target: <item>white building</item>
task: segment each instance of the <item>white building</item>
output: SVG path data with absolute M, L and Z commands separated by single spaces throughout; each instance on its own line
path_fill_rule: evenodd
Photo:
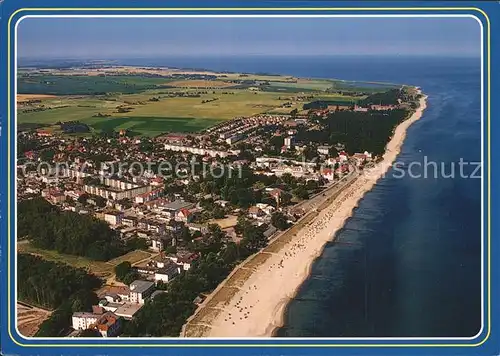
M 154 284 L 155 283 L 141 280 L 135 280 L 130 286 L 130 302 L 135 303 L 144 304 L 146 299 L 153 293 L 154 289 Z
M 330 150 L 331 146 L 327 146 L 326 145 L 322 146 L 318 146 L 317 148 L 317 152 L 320 154 L 324 155 L 328 155 Z
M 122 223 L 123 215 L 125 215 L 121 212 L 108 212 L 104 214 L 104 220 L 109 224 L 113 226 L 119 225 Z
M 84 330 L 88 329 L 91 325 L 96 323 L 99 317 L 100 316 L 92 313 L 84 312 L 75 312 L 72 316 L 72 328 L 76 330 Z
M 179 272 L 179 268 L 174 262 L 167 264 L 162 268 L 158 270 L 155 272 L 155 276 L 154 278 L 156 282 L 161 281 L 165 283 L 167 283 L 173 279 Z

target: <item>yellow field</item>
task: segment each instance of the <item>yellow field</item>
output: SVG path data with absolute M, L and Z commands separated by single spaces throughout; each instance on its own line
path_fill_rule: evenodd
M 171 86 L 177 87 L 192 88 L 211 88 L 226 87 L 233 86 L 236 84 L 218 80 L 213 81 L 207 80 L 180 80 L 178 81 L 168 82 L 167 84 Z
M 24 102 L 32 100 L 39 100 L 55 98 L 56 97 L 55 95 L 35 94 L 18 94 L 16 99 L 18 103 L 19 102 Z
M 211 224 L 216 224 L 220 226 L 222 230 L 223 229 L 228 228 L 237 225 L 237 216 L 228 216 L 227 218 L 219 219 L 213 219 L 208 222 Z
M 83 268 L 92 273 L 98 276 L 103 277 L 111 275 L 113 272 L 113 265 L 106 262 L 98 261 L 94 261 L 83 257 L 58 253 L 57 251 L 40 249 L 33 246 L 28 242 L 24 242 L 22 243 L 18 243 L 18 252 L 23 252 L 39 256 L 47 260 L 55 262 L 65 263 L 77 268 Z
M 122 262 L 127 261 L 133 264 L 145 259 L 151 257 L 152 254 L 145 251 L 140 250 L 136 250 L 128 253 L 124 255 L 108 261 L 107 263 L 111 264 L 111 265 L 115 266 L 121 263 Z

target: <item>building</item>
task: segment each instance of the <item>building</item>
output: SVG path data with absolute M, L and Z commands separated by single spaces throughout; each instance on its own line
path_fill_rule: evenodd
M 121 225 L 122 224 L 129 227 L 133 227 L 137 226 L 137 218 L 133 216 L 124 216 L 121 221 Z
M 142 204 L 156 199 L 160 197 L 163 191 L 162 189 L 156 189 L 139 195 L 135 197 L 135 203 Z
M 323 169 L 321 173 L 322 177 L 328 180 L 329 181 L 333 181 L 335 179 L 335 175 L 333 169 L 332 169 L 327 168 Z
M 99 315 L 93 314 L 95 313 L 83 312 L 75 312 L 72 316 L 72 328 L 75 330 L 85 330 L 90 328 L 93 324 L 97 322 Z
M 291 148 L 292 147 L 294 142 L 294 138 L 293 136 L 289 136 L 284 139 L 284 144 L 287 148 Z
M 62 193 L 61 192 L 57 192 L 50 195 L 50 201 L 54 204 L 62 203 L 66 200 L 66 196 Z
M 111 198 L 116 201 L 124 199 L 133 199 L 137 196 L 142 194 L 147 193 L 152 191 L 152 185 L 140 185 L 133 183 L 119 180 L 115 179 L 103 178 L 103 185 L 84 185 L 83 190 L 88 193 L 93 195 L 97 195 L 107 199 Z
M 112 211 L 110 212 L 106 212 L 104 215 L 104 220 L 109 224 L 113 226 L 121 225 L 123 217 L 123 212 L 117 212 Z
M 317 148 L 317 152 L 320 154 L 324 155 L 328 155 L 330 150 L 331 146 L 328 146 L 324 145 L 322 146 L 318 146 Z
M 96 321 L 90 328 L 97 330 L 103 337 L 114 337 L 118 336 L 121 332 L 121 328 L 122 324 L 121 322 L 121 318 L 111 312 L 107 312 L 97 317 L 99 318 Z
M 227 157 L 232 154 L 233 155 L 238 154 L 239 150 L 220 151 L 218 150 L 201 148 L 188 146 L 177 145 L 169 144 L 165 144 L 164 147 L 165 150 L 177 152 L 186 152 L 197 155 L 216 157 Z
M 163 268 L 161 268 L 155 272 L 155 274 L 154 278 L 156 282 L 161 281 L 165 283 L 167 283 L 171 281 L 175 276 L 179 274 L 179 268 L 175 263 L 171 262 L 166 264 L 165 264 Z
M 135 303 L 144 304 L 146 299 L 151 295 L 154 290 L 154 284 L 155 283 L 141 280 L 136 280 L 130 284 L 130 302 Z
M 264 216 L 265 214 L 260 208 L 256 206 L 253 206 L 248 209 L 248 216 L 252 218 L 257 219 Z
M 191 221 L 193 216 L 193 214 L 188 209 L 184 208 L 182 208 L 176 213 L 175 220 L 178 221 L 187 223 Z
M 167 216 L 171 218 L 175 218 L 178 212 L 182 209 L 190 209 L 194 207 L 194 204 L 180 200 L 176 200 L 164 206 L 162 210 L 162 214 Z

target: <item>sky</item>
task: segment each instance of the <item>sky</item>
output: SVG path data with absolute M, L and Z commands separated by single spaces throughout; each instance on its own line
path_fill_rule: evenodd
M 33 59 L 58 58 L 115 59 L 141 57 L 251 55 L 391 55 L 480 56 L 480 26 L 474 18 L 25 18 L 18 26 L 18 57 Z

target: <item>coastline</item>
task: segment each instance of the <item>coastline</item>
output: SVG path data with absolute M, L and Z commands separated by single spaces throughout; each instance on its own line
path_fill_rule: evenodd
M 321 254 L 327 242 L 332 241 L 337 231 L 343 227 L 347 219 L 352 216 L 354 209 L 365 195 L 390 168 L 400 152 L 406 136 L 406 131 L 415 121 L 419 120 L 427 106 L 427 96 L 423 95 L 419 102 L 419 106 L 411 116 L 396 127 L 393 135 L 387 145 L 381 161 L 371 168 L 365 169 L 361 175 L 354 174 L 331 193 L 296 225 L 276 238 L 262 251 L 250 257 L 236 268 L 217 288 L 188 320 L 183 327 L 181 336 L 189 337 L 271 337 L 283 324 L 287 306 L 294 297 L 303 283 L 309 276 L 314 262 Z

